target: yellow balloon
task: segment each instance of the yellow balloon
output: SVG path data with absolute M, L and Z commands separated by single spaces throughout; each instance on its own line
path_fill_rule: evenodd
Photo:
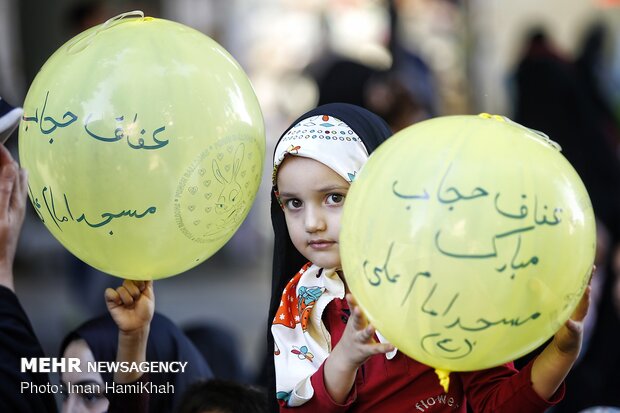
M 374 152 L 349 191 L 343 212 L 341 246 L 343 269 L 350 289 L 378 331 L 408 356 L 435 368 L 453 371 L 470 371 L 492 367 L 515 359 L 539 346 L 557 331 L 572 313 L 588 283 L 595 252 L 595 222 L 589 197 L 578 175 L 550 139 L 498 115 L 441 117 L 416 124 L 396 134 Z
M 178 274 L 204 261 L 228 241 L 249 212 L 260 182 L 265 148 L 264 126 L 259 104 L 247 76 L 236 61 L 220 45 L 198 31 L 174 22 L 141 16 L 141 12 L 123 15 L 83 32 L 59 48 L 42 67 L 31 86 L 24 103 L 24 113 L 19 132 L 19 152 L 21 164 L 29 171 L 29 195 L 39 216 L 49 230 L 68 250 L 87 263 L 109 274 L 131 279 L 156 279 Z

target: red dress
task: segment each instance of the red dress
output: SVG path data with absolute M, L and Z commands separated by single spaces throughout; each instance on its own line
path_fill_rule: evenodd
M 396 413 L 405 412 L 467 412 L 467 402 L 475 412 L 511 413 L 542 412 L 563 399 L 565 388 L 564 382 L 550 401 L 544 401 L 532 388 L 530 380 L 531 362 L 520 371 L 516 371 L 512 363 L 486 370 L 464 373 L 451 373 L 449 392 L 445 394 L 433 369 L 410 358 L 398 351 L 395 357 L 389 361 L 383 354 L 370 357 L 358 370 L 355 384 L 344 404 L 337 404 L 331 399 L 325 387 L 323 372 L 324 363 L 311 378 L 314 395 L 308 402 L 298 407 L 281 406 L 280 411 L 301 413 L 364 412 Z M 343 334 L 348 316 L 348 307 L 345 299 L 334 299 L 326 308 L 323 315 L 323 321 L 331 335 L 332 348 L 337 344 Z

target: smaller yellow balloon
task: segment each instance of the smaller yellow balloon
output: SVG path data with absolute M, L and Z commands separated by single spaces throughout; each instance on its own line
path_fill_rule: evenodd
M 340 242 L 343 266 L 348 285 L 371 321 L 386 338 L 407 355 L 441 371 L 469 371 L 489 368 L 515 359 L 539 346 L 558 330 L 575 308 L 588 283 L 595 250 L 595 223 L 589 197 L 578 175 L 551 140 L 503 117 L 484 115 L 442 117 L 419 123 L 396 134 L 374 152 L 349 191 L 344 209 Z

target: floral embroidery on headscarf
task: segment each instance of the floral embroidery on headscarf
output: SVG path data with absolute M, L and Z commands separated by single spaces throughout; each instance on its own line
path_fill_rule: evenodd
M 316 115 L 305 119 L 299 122 L 285 133 L 277 145 L 275 152 L 272 179 L 273 188 L 277 187 L 276 181 L 278 168 L 287 156 L 292 155 L 313 159 L 322 163 L 330 168 L 344 178 L 347 182 L 351 182 L 361 167 L 368 158 L 368 153 L 359 136 L 344 122 L 334 117 L 327 115 Z

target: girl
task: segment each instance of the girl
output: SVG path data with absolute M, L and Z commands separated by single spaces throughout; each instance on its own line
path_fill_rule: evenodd
M 581 341 L 581 322 L 586 314 L 589 296 L 587 291 L 573 316 L 577 321 L 569 320 L 541 355 L 518 373 L 511 363 L 483 371 L 452 374 L 448 393 L 444 392 L 432 368 L 409 358 L 393 347 L 369 323 L 346 288 L 346 278 L 342 272 L 338 245 L 342 207 L 350 184 L 373 150 L 391 134 L 384 120 L 363 109 L 349 104 L 327 104 L 302 115 L 282 136 L 275 149 L 272 200 L 272 219 L 275 235 L 275 245 L 270 313 L 276 384 L 270 390 L 276 393 L 280 411 L 319 412 L 466 412 L 468 403 L 476 412 L 541 412 L 561 400 L 564 393 L 563 380 L 578 355 Z
M 171 385 L 175 393 L 156 393 L 141 395 L 149 397 L 149 413 L 162 413 L 175 411 L 182 394 L 191 383 L 200 379 L 209 379 L 213 376 L 208 365 L 199 351 L 180 329 L 169 319 L 155 311 L 150 322 L 139 320 L 136 327 L 146 326 L 149 330 L 144 361 L 177 362 L 187 362 L 182 372 L 169 372 L 149 373 L 148 382 L 160 388 Z M 117 321 L 107 314 L 88 320 L 66 336 L 61 346 L 61 354 L 65 357 L 79 357 L 83 367 L 89 362 L 110 362 L 116 360 L 119 338 Z M 114 396 L 111 392 L 94 393 L 64 392 L 62 413 L 69 413 L 80 410 L 76 406 L 90 407 L 87 412 L 102 412 L 107 410 L 94 407 L 108 405 L 107 397 Z M 60 378 L 62 383 L 93 383 L 97 386 L 84 386 L 85 390 L 96 389 L 104 389 L 115 382 L 111 373 L 90 372 L 82 368 L 82 372 L 62 372 Z M 134 282 L 132 284 L 141 285 L 144 283 Z M 109 295 L 115 290 L 110 289 Z M 125 281 L 125 287 L 130 282 Z

